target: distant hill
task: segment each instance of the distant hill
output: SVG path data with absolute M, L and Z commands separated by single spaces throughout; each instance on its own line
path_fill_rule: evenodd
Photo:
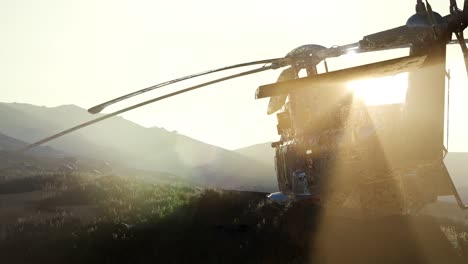
M 267 142 L 265 143 L 257 144 L 235 150 L 235 152 L 268 165 L 274 168 L 274 161 L 275 149 L 271 147 L 271 142 Z
M 54 149 L 49 146 L 39 146 L 24 152 L 19 152 L 19 150 L 30 144 L 25 142 L 0 133 L 0 179 L 19 176 L 24 177 L 32 175 L 37 175 L 43 173 L 59 173 L 67 171 L 71 172 L 73 171 L 83 173 L 105 173 L 109 172 L 118 173 L 123 171 L 127 171 L 138 172 L 124 167 L 117 164 L 110 164 L 105 161 L 86 157 L 79 156 Z
M 54 149 L 48 146 L 41 146 L 28 150 L 25 154 L 31 156 L 49 158 L 64 158 L 67 154 L 63 152 Z M 14 152 L 27 146 L 29 143 L 16 139 L 0 133 L 0 151 Z
M 47 107 L 40 107 L 24 104 L 12 104 L 0 103 L 0 116 L 2 121 L 0 124 L 0 133 L 25 142 L 31 143 L 67 128 L 66 124 L 62 124 L 59 122 L 70 123 L 68 115 L 64 114 L 60 117 L 56 115 L 50 115 Z M 46 145 L 58 150 L 73 154 L 103 160 L 111 160 L 116 163 L 121 157 L 115 154 L 115 149 L 111 149 L 100 146 L 96 146 L 85 137 L 78 132 L 51 142 Z M 56 109 L 60 112 L 64 111 L 61 106 Z
M 7 176 L 5 172 L 10 172 L 12 171 L 24 173 L 25 171 L 38 170 L 40 168 L 45 169 L 58 168 L 57 160 L 62 158 L 66 155 L 62 152 L 57 151 L 49 147 L 40 147 L 29 151 L 25 153 L 18 153 L 17 150 L 27 146 L 27 143 L 5 135 L 0 133 L 0 175 L 0 179 Z
M 46 144 L 57 150 L 97 159 L 121 163 L 134 168 L 145 170 L 164 171 L 187 178 L 197 184 L 208 184 L 214 187 L 233 189 L 240 189 L 268 191 L 276 189 L 275 177 L 270 166 L 241 154 L 195 140 L 189 137 L 157 127 L 146 128 L 120 117 L 114 117 L 63 137 Z M 102 115 L 89 115 L 86 110 L 74 105 L 68 105 L 49 108 L 27 104 L 15 103 L 0 103 L 0 133 L 27 142 L 33 142 Z

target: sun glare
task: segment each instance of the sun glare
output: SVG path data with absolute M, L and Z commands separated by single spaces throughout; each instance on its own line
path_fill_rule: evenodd
M 408 87 L 407 74 L 398 74 L 398 75 L 386 77 L 377 78 L 361 80 L 349 82 L 347 85 L 348 88 L 354 91 L 355 95 L 363 100 L 368 105 L 396 104 L 403 103 L 405 102 L 407 87 Z

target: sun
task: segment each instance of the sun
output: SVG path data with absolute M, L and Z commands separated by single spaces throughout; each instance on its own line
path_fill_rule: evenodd
M 408 77 L 407 73 L 403 73 L 397 75 L 384 77 L 361 80 L 353 81 L 347 83 L 348 88 L 354 91 L 355 96 L 359 97 L 361 99 L 368 105 L 398 104 L 404 103 L 406 98 L 406 93 L 408 86 Z

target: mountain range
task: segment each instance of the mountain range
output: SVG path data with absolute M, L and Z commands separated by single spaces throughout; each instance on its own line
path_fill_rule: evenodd
M 268 143 L 253 146 L 235 151 L 231 151 L 196 140 L 158 127 L 146 128 L 121 117 L 114 117 L 57 139 L 35 149 L 31 150 L 31 155 L 47 156 L 72 156 L 103 161 L 126 166 L 136 169 L 169 173 L 186 179 L 196 184 L 205 186 L 229 189 L 240 189 L 260 191 L 273 191 L 277 190 L 271 148 L 262 153 Z M 22 146 L 103 115 L 90 115 L 86 110 L 74 105 L 65 105 L 51 108 L 20 103 L 0 103 L 0 147 Z
M 265 143 L 257 144 L 235 150 L 235 152 L 267 165 L 271 166 L 274 162 L 275 150 L 271 146 L 271 142 L 267 142 Z

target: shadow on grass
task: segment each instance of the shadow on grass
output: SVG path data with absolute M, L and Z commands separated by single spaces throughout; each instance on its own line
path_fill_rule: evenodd
M 326 214 L 318 207 L 305 204 L 282 206 L 266 201 L 264 193 L 206 190 L 195 192 L 188 187 L 152 186 L 146 187 L 138 194 L 125 182 L 114 181 L 115 185 L 105 180 L 105 187 L 114 190 L 101 197 L 113 202 L 103 204 L 110 207 L 106 216 L 96 218 L 91 224 L 85 224 L 76 217 L 65 212 L 58 212 L 57 216 L 44 222 L 21 222 L 8 230 L 8 234 L 0 246 L 0 254 L 4 263 L 467 263 L 466 244 L 459 244 L 458 251 L 453 247 L 435 220 L 428 217 L 390 217 L 374 220 L 358 220 Z M 157 214 L 142 215 L 156 205 L 160 206 Z M 151 190 L 156 188 L 159 194 L 165 189 L 165 194 L 151 198 Z M 119 204 L 130 199 L 132 202 L 117 208 Z M 112 206 L 116 206 L 117 214 L 112 214 Z M 127 209 L 129 204 L 139 208 Z M 61 199 L 57 196 L 54 203 Z M 149 198 L 155 201 L 148 203 Z

